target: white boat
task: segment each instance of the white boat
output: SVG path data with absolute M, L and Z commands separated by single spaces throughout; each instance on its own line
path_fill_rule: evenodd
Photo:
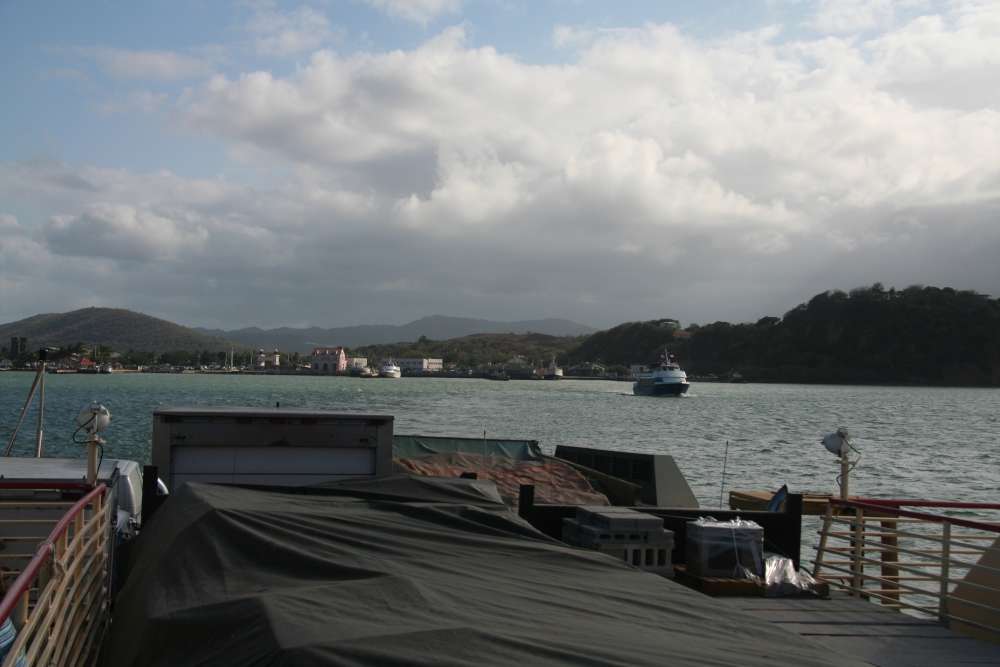
M 391 358 L 383 363 L 379 371 L 379 376 L 385 378 L 401 378 L 401 369 Z
M 641 370 L 636 375 L 636 381 L 633 386 L 633 394 L 638 395 L 670 395 L 677 396 L 686 393 L 689 387 L 686 374 L 679 366 L 674 355 L 664 352 L 659 361 L 655 366 Z
M 555 380 L 562 379 L 563 375 L 563 369 L 557 366 L 555 358 L 553 358 L 551 363 L 548 368 L 544 370 L 543 378 L 547 380 Z

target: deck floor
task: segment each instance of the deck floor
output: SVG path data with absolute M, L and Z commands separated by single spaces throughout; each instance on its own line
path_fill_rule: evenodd
M 957 634 L 935 621 L 916 618 L 877 605 L 861 599 L 837 593 L 828 600 L 777 598 L 719 598 L 723 603 L 732 605 L 761 619 L 770 621 L 809 640 L 822 644 L 838 654 L 859 658 L 879 667 L 932 667 L 955 665 L 1000 665 L 1000 645 L 973 639 Z

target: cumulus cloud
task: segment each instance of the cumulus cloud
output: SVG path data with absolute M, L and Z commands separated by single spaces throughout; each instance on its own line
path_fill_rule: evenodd
M 183 253 L 197 251 L 207 238 L 207 231 L 196 226 L 127 205 L 95 204 L 79 216 L 53 216 L 44 229 L 44 236 L 50 248 L 57 254 L 139 261 L 174 258 Z
M 335 32 L 325 14 L 308 6 L 302 6 L 290 11 L 281 11 L 270 7 L 258 9 L 247 23 L 246 28 L 254 38 L 255 48 L 259 54 L 274 56 L 286 56 L 317 49 L 335 37 Z
M 807 23 L 809 27 L 824 33 L 854 33 L 868 31 L 879 28 L 888 28 L 895 22 L 898 12 L 926 8 L 929 3 L 925 0 L 820 0 L 815 13 Z
M 0 164 L 0 201 L 17 213 L 21 250 L 34 261 L 18 270 L 66 275 L 83 264 L 106 265 L 126 304 L 196 323 L 236 325 L 310 321 L 322 325 L 406 319 L 437 311 L 500 318 L 560 315 L 599 325 L 643 317 L 674 316 L 691 322 L 777 314 L 821 289 L 882 281 L 887 284 L 936 283 L 1000 294 L 995 258 L 1000 251 L 1000 103 L 993 87 L 953 96 L 954 80 L 999 79 L 996 12 L 983 3 L 956 3 L 933 14 L 896 16 L 890 27 L 858 36 L 790 37 L 776 26 L 716 39 L 696 38 L 669 24 L 622 30 L 560 30 L 555 37 L 567 51 L 564 65 L 535 65 L 487 46 L 470 46 L 462 28 L 448 28 L 412 50 L 343 55 L 322 49 L 289 74 L 260 71 L 212 78 L 184 93 L 174 110 L 185 127 L 225 143 L 250 166 L 265 165 L 279 175 L 265 186 L 51 163 Z M 12 272 L 0 263 L 0 280 Z
M 426 25 L 430 21 L 442 15 L 458 12 L 462 4 L 461 0 L 364 0 L 367 4 L 391 17 Z

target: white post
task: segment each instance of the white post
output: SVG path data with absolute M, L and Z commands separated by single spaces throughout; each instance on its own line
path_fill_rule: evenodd
M 99 436 L 94 432 L 88 441 L 87 450 L 87 483 L 92 486 L 96 484 L 97 474 L 98 474 L 97 465 L 97 452 L 99 441 Z

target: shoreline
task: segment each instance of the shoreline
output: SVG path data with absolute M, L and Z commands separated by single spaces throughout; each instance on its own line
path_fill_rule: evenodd
M 1000 385 L 929 383 L 891 381 L 880 382 L 841 380 L 836 381 L 826 380 L 809 381 L 755 378 L 735 381 L 718 378 L 701 378 L 690 376 L 691 385 L 705 384 L 789 385 L 804 386 L 846 386 L 948 389 L 1000 389 Z M 324 374 L 307 371 L 284 370 L 274 371 L 239 370 L 235 371 L 215 370 L 154 371 L 150 370 L 121 369 L 108 373 L 79 372 L 72 369 L 60 369 L 48 373 L 54 375 L 92 375 L 97 376 L 120 375 L 187 375 L 334 377 L 365 379 L 383 379 L 387 378 L 354 376 L 347 374 Z M 632 378 L 613 377 L 565 376 L 559 380 L 539 378 L 509 377 L 510 381 L 553 383 L 565 380 L 584 381 L 633 382 Z M 400 379 L 445 379 L 468 380 L 475 379 L 497 381 L 485 373 L 462 374 L 443 374 L 405 375 Z M 37 369 L 12 368 L 0 370 L 0 373 L 36 373 Z

